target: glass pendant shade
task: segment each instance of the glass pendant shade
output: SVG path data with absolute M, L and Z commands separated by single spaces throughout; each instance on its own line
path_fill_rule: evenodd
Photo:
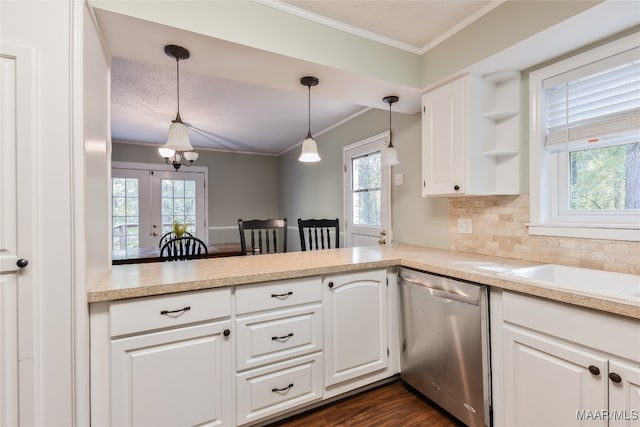
M 302 162 L 317 162 L 321 160 L 320 156 L 319 156 L 316 143 L 309 134 L 306 139 L 303 141 L 302 146 L 301 154 L 298 160 Z
M 171 149 L 175 151 L 189 151 L 193 150 L 189 140 L 188 130 L 186 126 L 181 122 L 175 121 L 170 125 L 166 143 L 162 148 L 167 148 Z
M 196 161 L 199 155 L 197 152 L 193 151 L 188 151 L 183 153 L 183 157 L 188 161 L 192 163 L 192 162 Z
M 398 102 L 399 97 L 395 96 L 387 96 L 382 99 L 385 103 L 389 104 L 389 139 L 388 144 L 385 148 L 382 153 L 382 164 L 386 166 L 394 166 L 400 164 L 397 151 L 392 142 L 391 110 L 392 104 Z
M 163 158 L 169 158 L 171 157 L 175 154 L 175 150 L 169 148 L 161 147 L 158 151 Z
M 399 165 L 400 163 L 398 158 L 398 154 L 396 148 L 392 146 L 394 145 L 391 145 L 387 146 L 383 153 L 383 164 L 386 165 L 390 166 Z
M 298 159 L 301 162 L 317 162 L 321 160 L 317 148 L 317 144 L 311 135 L 310 126 L 311 121 L 310 119 L 311 113 L 310 94 L 312 86 L 318 85 L 319 81 L 318 77 L 307 76 L 300 79 L 301 84 L 308 87 L 308 133 L 305 139 L 302 143 L 301 153 Z

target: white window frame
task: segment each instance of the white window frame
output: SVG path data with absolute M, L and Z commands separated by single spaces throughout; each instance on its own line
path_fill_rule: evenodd
M 640 32 L 631 35 L 545 67 L 530 73 L 529 78 L 530 124 L 530 213 L 529 234 L 536 235 L 632 241 L 640 241 L 640 215 L 634 212 L 596 213 L 587 215 L 576 213 L 562 212 L 560 199 L 567 196 L 568 184 L 564 178 L 568 152 L 547 150 L 544 145 L 546 132 L 544 128 L 542 111 L 543 89 L 543 80 L 619 53 L 638 47 Z

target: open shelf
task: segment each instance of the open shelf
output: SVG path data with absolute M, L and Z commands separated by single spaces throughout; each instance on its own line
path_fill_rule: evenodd
M 515 116 L 518 114 L 518 111 L 492 111 L 484 113 L 484 117 L 486 118 L 497 122 L 498 121 L 504 120 Z
M 512 156 L 517 154 L 520 152 L 516 149 L 511 149 L 509 150 L 491 150 L 485 151 L 482 153 L 484 156 L 491 157 L 499 157 Z

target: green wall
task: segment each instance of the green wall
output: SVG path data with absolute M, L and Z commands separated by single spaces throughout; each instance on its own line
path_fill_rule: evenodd
M 279 199 L 280 191 L 278 179 L 278 159 L 274 156 L 256 155 L 197 149 L 199 157 L 195 165 L 208 167 L 208 177 L 207 190 L 209 205 L 208 213 L 209 243 L 232 242 L 239 241 L 237 226 L 237 219 L 275 218 L 279 217 Z M 163 164 L 163 160 L 159 155 L 155 146 L 135 144 L 112 143 L 112 161 L 120 161 Z
M 339 218 L 342 228 L 344 223 L 343 212 L 343 147 L 388 130 L 388 111 L 373 109 L 344 124 L 315 138 L 322 161 L 318 163 L 305 164 L 297 161 L 300 147 L 296 147 L 279 157 L 279 170 L 281 190 L 280 199 L 280 212 L 293 223 L 299 218 Z M 421 114 L 408 115 L 393 113 L 393 125 L 394 145 L 398 150 L 400 165 L 392 167 L 392 174 L 402 173 L 404 177 L 404 186 L 392 186 L 392 226 L 395 242 L 407 243 L 444 248 L 448 248 L 448 219 L 447 200 L 443 198 L 421 198 Z M 290 241 L 292 247 L 298 247 L 296 242 Z

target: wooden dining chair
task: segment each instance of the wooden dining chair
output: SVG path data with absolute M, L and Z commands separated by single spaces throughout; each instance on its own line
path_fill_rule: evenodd
M 188 237 L 181 237 L 168 240 L 162 247 L 160 251 L 160 256 L 162 261 L 173 261 L 194 259 L 207 257 L 208 251 L 206 244 L 198 238 L 190 236 Z
M 283 252 L 287 252 L 287 218 L 282 219 L 250 220 L 245 221 L 241 219 L 238 220 L 238 225 L 240 236 L 241 251 L 242 255 L 253 254 L 261 254 Z M 250 236 L 249 246 L 247 246 L 247 237 Z
M 338 219 L 307 219 L 305 220 L 298 218 L 298 225 L 301 249 L 301 251 L 339 248 L 339 223 Z M 333 247 L 332 244 L 332 233 L 333 235 Z
M 185 231 L 182 236 L 177 236 L 173 231 L 169 231 L 162 236 L 159 242 L 159 248 L 163 248 L 162 247 L 167 241 L 180 237 L 195 237 L 190 233 L 191 232 Z

